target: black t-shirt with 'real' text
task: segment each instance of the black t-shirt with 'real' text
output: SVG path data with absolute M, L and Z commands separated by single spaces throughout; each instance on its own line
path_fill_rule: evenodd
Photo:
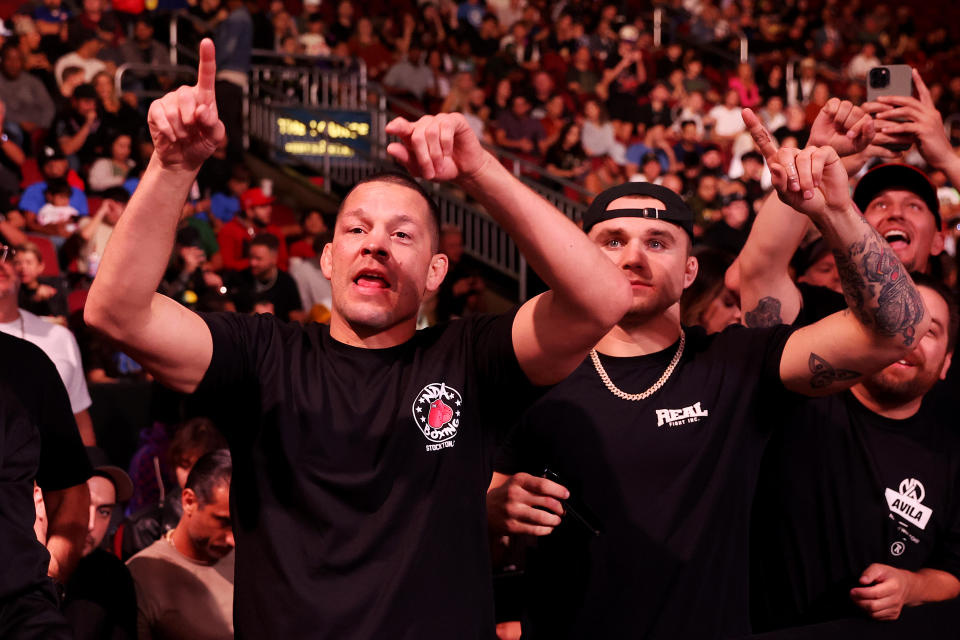
M 0 468 L 0 558 L 4 564 L 0 572 L 0 601 L 47 583 L 48 552 L 37 539 L 34 529 L 36 514 L 33 493 L 34 479 L 44 491 L 61 490 L 84 483 L 92 471 L 78 432 L 65 387 L 54 365 L 41 349 L 25 341 L 0 332 Z
M 234 462 L 231 495 L 236 542 L 235 623 L 237 638 L 417 639 L 491 638 L 494 634 L 485 499 L 499 429 L 510 425 L 516 410 L 511 402 L 530 390 L 511 346 L 513 315 L 476 317 L 421 331 L 405 344 L 385 349 L 357 349 L 330 338 L 328 326 L 286 324 L 269 315 L 203 314 L 214 338 L 213 359 L 199 390 L 210 399 L 217 399 L 229 414 L 215 416 L 230 443 Z
M 710 337 L 700 328 L 688 328 L 683 358 L 665 385 L 644 401 L 627 401 L 614 396 L 602 383 L 589 358 L 565 380 L 550 390 L 529 409 L 497 458 L 497 470 L 509 473 L 524 471 L 538 476 L 548 467 L 571 492 L 571 506 L 601 532 L 595 536 L 570 513 L 550 535 L 537 539 L 537 548 L 528 561 L 528 585 L 523 637 L 536 639 L 707 638 L 748 634 L 748 518 L 761 456 L 773 425 L 763 420 L 766 405 L 786 394 L 779 376 L 780 359 L 791 328 L 748 329 L 737 325 Z M 642 357 L 620 358 L 601 356 L 601 361 L 614 384 L 627 393 L 640 393 L 660 378 L 677 349 L 676 344 L 663 351 Z
M 874 562 L 914 571 L 926 567 L 947 571 L 960 578 L 960 436 L 938 418 L 945 413 L 926 400 L 916 416 L 898 421 L 880 416 L 864 407 L 850 391 L 830 397 L 803 399 L 796 406 L 783 406 L 783 426 L 773 437 L 765 457 L 753 515 L 753 613 L 755 629 L 760 631 L 859 615 L 849 596 L 864 570 Z

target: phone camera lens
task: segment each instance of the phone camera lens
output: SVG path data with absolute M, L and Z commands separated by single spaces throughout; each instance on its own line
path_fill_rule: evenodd
M 882 67 L 877 67 L 870 70 L 869 75 L 870 86 L 878 89 L 883 88 L 888 86 L 890 82 L 890 74 L 889 69 Z

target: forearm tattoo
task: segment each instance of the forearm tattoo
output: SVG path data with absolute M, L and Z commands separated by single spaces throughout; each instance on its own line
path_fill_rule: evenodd
M 781 302 L 776 298 L 768 296 L 761 299 L 753 310 L 746 312 L 744 316 L 746 326 L 756 328 L 772 327 L 783 323 L 781 315 Z
M 835 368 L 820 356 L 811 352 L 808 362 L 809 369 L 813 375 L 810 380 L 810 386 L 815 389 L 819 389 L 824 388 L 836 382 L 850 380 L 860 377 L 862 374 L 855 371 Z
M 864 325 L 874 329 L 883 335 L 892 336 L 900 335 L 905 346 L 911 346 L 915 340 L 916 326 L 924 317 L 924 306 L 920 295 L 894 252 L 878 233 L 864 221 L 864 226 L 868 229 L 862 239 L 850 244 L 846 249 L 833 251 L 845 296 L 850 309 Z

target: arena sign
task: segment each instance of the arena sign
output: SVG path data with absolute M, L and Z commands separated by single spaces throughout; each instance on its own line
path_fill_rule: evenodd
M 359 111 L 324 110 L 300 108 L 279 108 L 274 113 L 275 138 L 277 154 L 281 157 L 304 159 L 319 159 L 325 156 L 340 158 L 352 158 L 358 156 L 369 156 L 370 150 L 371 116 L 369 112 Z

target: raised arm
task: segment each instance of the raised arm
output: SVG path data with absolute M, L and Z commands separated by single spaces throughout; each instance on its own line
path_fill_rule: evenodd
M 794 323 L 801 309 L 802 301 L 799 291 L 790 276 L 789 265 L 808 228 L 809 219 L 772 193 L 764 202 L 751 229 L 748 239 L 739 257 L 741 307 L 744 311 L 744 321 L 747 326 L 760 327 Z M 832 146 L 841 157 L 855 156 L 868 147 L 874 135 L 873 120 L 864 111 L 849 102 L 833 98 L 820 111 L 811 129 L 810 146 Z M 757 146 L 766 158 L 776 155 L 778 147 L 752 110 L 745 109 L 743 113 L 744 120 Z
M 527 302 L 518 312 L 513 328 L 514 347 L 520 364 L 531 381 L 542 385 L 559 382 L 580 363 L 593 345 L 619 321 L 628 309 L 631 298 L 628 280 L 572 222 L 545 200 L 524 185 L 482 148 L 461 114 L 444 114 L 422 118 L 414 124 L 398 118 L 388 125 L 387 132 L 401 137 L 402 143 L 392 143 L 387 150 L 414 174 L 433 180 L 454 180 L 482 205 L 511 236 L 531 265 L 550 287 L 550 291 Z
M 787 340 L 781 360 L 780 373 L 784 384 L 791 390 L 808 395 L 825 395 L 852 386 L 860 379 L 901 358 L 914 348 L 916 339 L 927 331 L 929 322 L 922 300 L 911 279 L 893 251 L 857 210 L 850 197 L 847 174 L 836 151 L 830 146 L 775 150 L 769 132 L 764 129 L 753 134 L 771 141 L 761 147 L 781 200 L 813 221 L 833 251 L 849 309 L 798 330 Z
M 177 223 L 190 188 L 203 161 L 212 154 L 224 135 L 224 126 L 219 120 L 214 96 L 215 54 L 213 42 L 206 38 L 200 45 L 200 61 L 196 86 L 180 88 L 153 103 L 147 116 L 155 148 L 147 169 L 110 239 L 88 298 L 84 314 L 86 322 L 121 343 L 127 352 L 163 383 L 182 391 L 193 391 L 203 377 L 212 357 L 212 338 L 206 325 L 199 316 L 165 296 L 156 293 L 173 247 Z

